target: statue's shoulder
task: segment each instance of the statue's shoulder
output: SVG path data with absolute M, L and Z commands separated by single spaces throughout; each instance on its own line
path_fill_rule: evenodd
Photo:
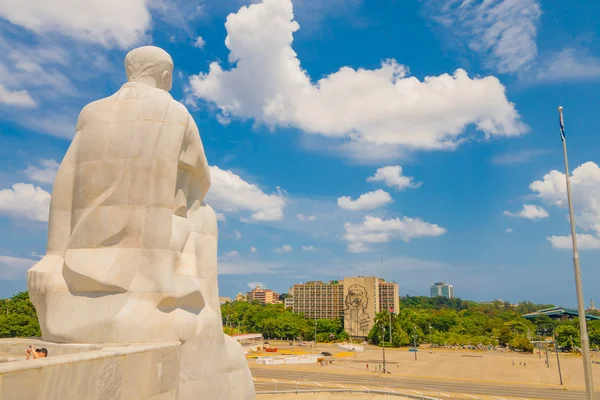
M 100 108 L 101 110 L 103 104 L 109 101 L 110 97 L 106 97 L 89 103 L 85 106 L 82 109 L 79 114 L 79 123 L 86 120 L 92 113 L 92 115 L 97 113 Z

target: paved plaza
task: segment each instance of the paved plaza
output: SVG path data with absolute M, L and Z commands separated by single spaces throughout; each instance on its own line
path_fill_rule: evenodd
M 284 352 L 290 351 L 311 353 L 327 351 L 333 354 L 331 364 L 323 366 L 318 364 L 274 365 L 258 365 L 251 358 L 249 362 L 254 378 L 257 392 L 272 390 L 314 390 L 350 388 L 362 390 L 388 390 L 394 392 L 425 395 L 438 398 L 491 399 L 531 398 L 558 399 L 585 399 L 583 391 L 583 369 L 580 357 L 566 354 L 560 356 L 563 384 L 559 384 L 556 354 L 549 352 L 550 368 L 545 365 L 546 352 L 532 354 L 458 350 L 422 348 L 417 354 L 417 361 L 407 349 L 386 349 L 386 364 L 388 373 L 382 374 L 382 349 L 367 345 L 364 353 L 341 352 L 339 348 L 329 344 L 318 344 L 316 350 L 312 348 L 290 347 L 283 343 L 275 343 L 271 341 L 271 345 Z M 596 390 L 600 391 L 600 365 L 594 364 Z M 281 395 L 264 395 L 259 398 L 288 398 Z M 329 396 L 341 396 L 345 394 L 329 394 Z M 311 397 L 333 399 L 337 397 Z

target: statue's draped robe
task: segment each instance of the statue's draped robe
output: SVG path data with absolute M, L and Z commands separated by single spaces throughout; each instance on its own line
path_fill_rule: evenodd
M 153 317 L 174 323 L 164 316 L 192 321 L 207 304 L 215 312 L 219 311 L 217 284 L 217 230 L 215 213 L 202 201 L 210 186 L 210 174 L 197 127 L 185 107 L 174 100 L 168 92 L 141 84 L 129 82 L 112 96 L 89 104 L 80 113 L 75 137 L 59 169 L 53 189 L 51 205 L 47 256 L 30 271 L 30 290 L 34 302 L 41 312 L 42 326 L 48 327 L 47 335 L 58 341 L 71 341 L 90 334 L 89 327 L 77 323 L 77 310 L 73 310 L 71 322 L 46 320 L 53 313 L 44 313 L 45 308 L 68 307 L 73 296 L 93 307 L 96 296 L 116 295 L 109 308 L 99 309 L 97 317 L 80 319 L 95 324 L 112 315 L 115 328 L 107 333 L 118 340 L 121 330 L 117 325 L 127 320 L 147 319 L 149 328 L 154 328 Z M 164 340 L 186 339 L 197 335 L 194 323 L 178 328 L 181 332 L 164 332 Z M 48 294 L 48 275 L 54 288 L 66 293 Z M 127 340 L 132 334 L 121 332 Z M 70 324 L 70 334 L 63 329 Z M 42 305 L 41 294 L 47 294 Z M 149 307 L 139 307 L 141 301 Z

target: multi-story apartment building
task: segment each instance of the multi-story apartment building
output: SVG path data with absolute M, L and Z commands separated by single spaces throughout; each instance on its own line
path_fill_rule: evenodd
M 274 292 L 269 289 L 263 289 L 258 286 L 256 288 L 246 294 L 247 301 L 251 302 L 255 300 L 262 304 L 271 304 L 280 303 L 278 293 Z
M 453 285 L 447 284 L 443 282 L 436 282 L 430 289 L 430 297 L 439 297 L 437 296 L 445 297 L 450 299 L 454 298 L 454 294 Z
M 284 299 L 284 307 L 287 308 L 293 308 L 294 304 L 294 298 L 289 296 Z
M 313 281 L 302 284 L 295 284 L 292 289 L 293 297 L 293 313 L 303 313 L 306 318 L 317 319 L 331 319 L 343 317 L 344 306 L 343 297 L 343 283 L 338 281 L 330 281 L 328 284 L 321 281 Z
M 379 287 L 379 311 L 386 310 L 394 312 L 399 312 L 399 291 L 398 284 L 394 282 L 387 282 L 380 278 Z

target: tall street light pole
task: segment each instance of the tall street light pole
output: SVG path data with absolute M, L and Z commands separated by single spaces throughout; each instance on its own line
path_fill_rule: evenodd
M 382 325 L 382 342 L 383 360 L 383 372 L 386 373 L 386 368 L 385 349 L 385 325 Z
M 315 316 L 315 324 L 314 341 L 314 347 L 313 345 L 315 352 L 316 355 L 316 351 L 317 335 L 317 320 Z
M 558 373 L 559 373 L 560 385 L 563 385 L 562 375 L 561 371 L 559 353 L 558 344 L 557 344 L 555 332 L 553 330 L 553 337 L 555 350 L 557 359 Z
M 416 335 L 415 333 L 413 337 L 414 339 L 414 347 L 415 361 L 417 361 L 417 352 L 416 339 Z
M 390 341 L 389 339 L 390 345 L 392 342 L 392 312 L 393 308 L 391 308 L 389 314 L 389 327 Z
M 559 115 L 560 130 L 562 142 L 566 177 L 566 185 L 570 219 L 573 253 L 573 259 L 575 280 L 577 296 L 581 341 L 582 355 L 584 366 L 584 374 L 586 390 L 586 400 L 593 400 L 593 393 L 594 389 L 588 335 L 587 330 L 587 324 L 585 312 L 585 307 L 581 277 L 580 264 L 577 246 L 577 241 L 573 208 L 567 151 L 566 137 L 565 136 L 563 114 L 563 106 L 558 107 Z
M 430 346 L 430 351 L 431 353 L 432 343 L 432 335 L 431 331 L 432 327 L 433 326 L 429 325 Z

